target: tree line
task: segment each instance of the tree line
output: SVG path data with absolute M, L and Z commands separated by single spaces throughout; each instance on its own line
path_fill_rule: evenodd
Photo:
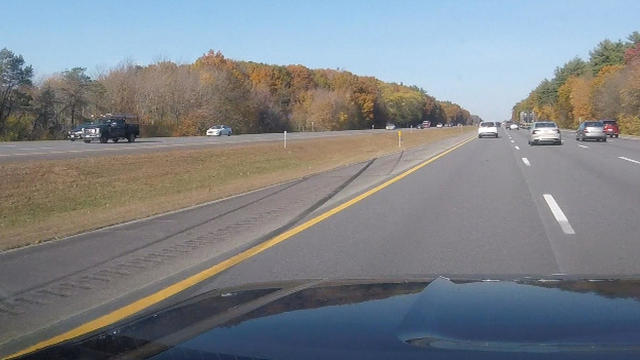
M 533 113 L 535 119 L 550 120 L 556 121 L 561 127 L 576 128 L 581 121 L 597 119 L 616 119 L 622 133 L 640 135 L 640 33 L 636 31 L 629 35 L 625 41 L 603 40 L 591 51 L 588 62 L 577 57 L 556 68 L 552 79 L 544 79 L 528 96 L 513 107 L 512 120 L 518 122 L 521 112 Z
M 280 66 L 228 59 L 219 52 L 209 51 L 191 64 L 179 64 L 169 61 L 161 61 L 145 66 L 125 62 L 92 78 L 86 72 L 86 68 L 77 67 L 54 74 L 35 84 L 33 80 L 33 70 L 22 57 L 5 48 L 0 51 L 0 139 L 9 140 L 63 138 L 67 130 L 77 125 L 94 120 L 107 113 L 137 114 L 144 136 L 167 136 L 200 135 L 213 124 L 225 124 L 233 127 L 235 133 L 256 133 L 261 132 L 359 129 L 384 126 L 389 122 L 402 126 L 416 125 L 424 121 L 435 123 L 470 124 L 479 119 L 457 104 L 438 100 L 419 87 L 380 81 L 374 77 L 358 76 L 344 70 L 310 69 L 301 65 Z

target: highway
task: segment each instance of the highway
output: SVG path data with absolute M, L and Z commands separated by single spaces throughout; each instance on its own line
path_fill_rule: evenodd
M 567 132 L 562 146 L 528 146 L 525 131 L 502 132 L 502 138 L 475 140 L 438 161 L 363 200 L 349 208 L 241 265 L 224 273 L 215 281 L 218 286 L 291 278 L 345 278 L 399 276 L 410 274 L 476 275 L 481 274 L 547 275 L 564 274 L 598 277 L 640 275 L 640 141 L 614 139 L 604 143 L 593 142 L 579 143 Z
M 0 162 L 12 162 L 30 160 L 56 159 L 76 157 L 99 156 L 121 154 L 128 154 L 158 151 L 164 151 L 172 149 L 186 149 L 201 148 L 224 145 L 279 141 L 283 141 L 284 133 L 261 133 L 214 137 L 200 136 L 172 137 L 159 137 L 139 138 L 133 143 L 129 143 L 125 140 L 115 143 L 110 141 L 104 145 L 96 141 L 87 144 L 81 141 L 57 140 L 0 142 Z M 383 133 L 385 129 L 377 129 L 373 130 L 356 130 L 313 132 L 293 132 L 287 134 L 287 140 L 298 140 L 340 136 L 346 136 L 362 134 Z
M 500 137 L 479 139 L 467 135 L 419 149 L 412 150 L 191 209 L 0 254 L 0 356 L 87 322 L 105 313 L 117 314 L 127 304 L 177 283 L 182 295 L 194 290 L 181 282 L 194 274 L 209 274 L 195 288 L 220 288 L 280 280 L 406 277 L 432 275 L 496 278 L 567 275 L 590 278 L 639 276 L 640 268 L 640 141 L 620 138 L 605 142 L 577 142 L 571 132 L 563 132 L 563 145 L 528 146 L 526 130 L 500 130 Z

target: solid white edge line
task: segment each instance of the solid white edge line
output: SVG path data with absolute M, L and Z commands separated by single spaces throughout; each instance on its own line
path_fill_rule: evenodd
M 531 165 L 531 164 L 527 158 L 525 156 L 524 158 L 523 156 L 522 161 L 525 165 L 530 167 Z
M 551 194 L 542 194 L 556 220 L 559 224 L 565 234 L 575 234 L 575 232 L 564 213 L 555 200 Z
M 635 160 L 621 156 L 617 158 L 634 163 L 639 164 L 640 164 L 640 161 Z

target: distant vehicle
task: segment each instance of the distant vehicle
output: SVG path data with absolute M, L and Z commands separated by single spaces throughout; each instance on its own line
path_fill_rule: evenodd
M 439 123 L 435 126 L 438 128 L 442 128 L 443 126 L 443 124 L 441 123 Z
M 387 130 L 394 130 L 396 129 L 396 125 L 394 124 L 388 123 L 385 128 Z
M 594 139 L 597 141 L 601 141 L 606 142 L 607 138 L 607 134 L 605 133 L 604 126 L 603 122 L 599 121 L 587 121 L 581 123 L 576 131 L 576 140 L 580 141 L 584 141 L 590 139 Z
M 220 136 L 224 135 L 231 136 L 232 132 L 232 128 L 226 125 L 215 125 L 210 128 L 206 131 L 206 135 L 209 136 Z
M 85 127 L 83 133 L 83 139 L 85 143 L 89 143 L 93 140 L 98 140 L 102 143 L 107 143 L 109 139 L 116 143 L 121 139 L 125 139 L 129 142 L 134 142 L 136 138 L 140 135 L 139 125 L 137 124 L 127 122 L 128 119 L 136 119 L 136 116 L 126 115 L 115 115 L 102 118 L 96 123 Z
M 604 133 L 610 137 L 614 137 L 614 135 L 617 139 L 619 136 L 619 128 L 617 122 L 614 120 L 602 120 L 602 121 L 604 125 Z
M 530 136 L 528 141 L 529 145 L 534 145 L 544 143 L 550 143 L 558 145 L 561 145 L 562 143 L 560 130 L 555 122 L 547 121 L 537 122 L 532 123 L 531 127 Z
M 73 128 L 67 132 L 67 137 L 70 141 L 81 140 L 83 137 L 84 128 L 91 125 L 92 124 L 83 124 Z
M 519 128 L 520 127 L 516 124 L 514 124 L 512 123 L 509 127 L 510 130 L 518 130 Z
M 479 127 L 478 130 L 478 138 L 489 136 L 493 137 L 498 138 L 498 129 L 496 123 L 497 122 L 482 122 Z

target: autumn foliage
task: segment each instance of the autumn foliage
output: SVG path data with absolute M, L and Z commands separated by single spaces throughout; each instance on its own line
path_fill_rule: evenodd
M 554 120 L 563 128 L 576 128 L 581 121 L 596 119 L 617 119 L 622 133 L 640 135 L 640 33 L 635 32 L 628 37 L 628 42 L 606 40 L 597 45 L 590 53 L 589 62 L 576 58 L 556 69 L 554 79 L 545 79 L 528 96 L 513 107 L 513 120 L 518 121 L 521 112 L 533 112 L 536 119 Z
M 86 75 L 83 67 L 53 75 L 35 86 L 26 80 L 20 91 L 26 98 L 26 104 L 13 112 L 11 121 L 0 121 L 0 130 L 20 124 L 20 131 L 0 133 L 0 139 L 49 138 L 62 137 L 68 128 L 106 113 L 129 113 L 138 115 L 145 136 L 202 135 L 213 124 L 225 124 L 231 126 L 235 134 L 284 131 L 311 131 L 380 128 L 391 122 L 401 126 L 416 125 L 426 120 L 435 123 L 470 124 L 473 120 L 470 113 L 457 104 L 437 100 L 418 87 L 383 82 L 373 77 L 358 76 L 344 70 L 310 69 L 301 65 L 280 66 L 228 59 L 221 52 L 209 51 L 191 64 L 179 64 L 169 61 L 161 61 L 145 66 L 126 62 L 108 70 L 93 79 Z

